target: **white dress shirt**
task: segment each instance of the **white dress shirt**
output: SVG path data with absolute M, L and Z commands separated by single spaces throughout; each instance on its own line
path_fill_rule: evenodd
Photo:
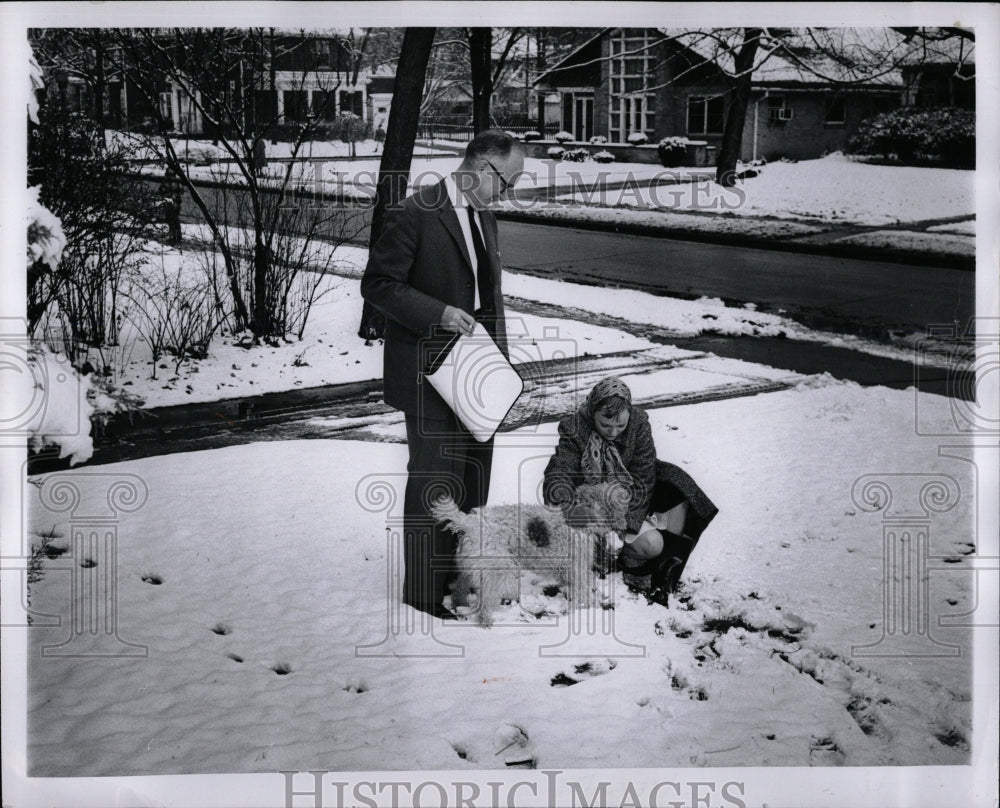
M 481 305 L 478 281 L 478 263 L 468 215 L 465 210 L 469 205 L 455 182 L 453 176 L 449 174 L 444 179 L 451 203 L 455 209 L 460 227 L 462 231 L 473 270 L 474 280 L 475 302 L 474 309 L 478 310 Z M 480 232 L 480 236 L 485 244 L 479 213 L 473 208 L 473 215 Z

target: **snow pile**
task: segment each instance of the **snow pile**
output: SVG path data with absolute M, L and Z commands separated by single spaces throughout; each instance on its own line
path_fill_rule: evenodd
M 71 465 L 87 461 L 92 455 L 91 418 L 98 406 L 107 409 L 112 403 L 105 395 L 96 407 L 90 400 L 91 384 L 89 377 L 79 375 L 64 354 L 53 354 L 44 344 L 32 349 L 28 356 L 31 369 L 31 404 L 26 410 L 33 413 L 27 424 L 33 449 L 40 449 L 45 446 L 59 445 L 59 458 L 69 457 Z
M 938 231 L 927 232 L 892 229 L 894 230 L 880 230 L 852 235 L 837 240 L 837 243 L 862 245 L 886 250 L 900 250 L 947 255 L 966 255 L 971 256 L 975 254 L 975 240 L 969 235 Z
M 556 198 L 562 201 L 606 205 L 742 216 L 748 215 L 864 225 L 882 225 L 902 222 L 970 215 L 975 211 L 975 172 L 970 170 L 872 165 L 851 160 L 838 152 L 819 159 L 768 164 L 760 174 L 729 189 L 705 180 L 684 185 L 606 192 L 595 199 L 591 194 L 578 193 Z
M 28 84 L 27 107 L 27 115 L 29 120 L 37 124 L 39 107 L 37 97 L 35 92 L 44 88 L 44 82 L 43 73 L 35 57 L 29 43 L 28 47 Z
M 37 261 L 44 263 L 51 270 L 56 270 L 67 242 L 61 221 L 39 201 L 40 185 L 27 188 L 26 218 L 28 235 L 27 262 L 29 266 Z

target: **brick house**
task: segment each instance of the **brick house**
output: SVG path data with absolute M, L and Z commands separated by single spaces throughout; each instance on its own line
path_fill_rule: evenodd
M 625 143 L 630 133 L 643 132 L 652 144 L 669 135 L 707 142 L 710 152 L 720 145 L 727 107 L 732 93 L 731 66 L 720 62 L 732 56 L 720 55 L 713 41 L 698 34 L 672 30 L 642 28 L 638 29 L 603 29 L 544 73 L 534 82 L 538 94 L 558 94 L 561 128 L 574 134 L 579 142 L 601 134 L 612 143 Z M 759 157 L 805 159 L 843 148 L 862 120 L 872 114 L 899 106 L 904 96 L 904 76 L 895 70 L 872 81 L 858 81 L 844 86 L 842 66 L 823 59 L 818 71 L 832 77 L 824 81 L 802 66 L 806 59 L 817 61 L 816 55 L 803 48 L 800 57 L 785 58 L 773 53 L 754 73 L 740 155 L 745 161 Z

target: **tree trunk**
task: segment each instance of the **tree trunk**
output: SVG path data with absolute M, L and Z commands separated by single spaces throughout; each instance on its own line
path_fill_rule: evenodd
M 436 30 L 432 28 L 406 28 L 394 80 L 392 100 L 380 167 L 380 171 L 370 232 L 369 247 L 374 246 L 382 232 L 387 206 L 399 204 L 405 197 L 418 125 L 426 71 Z M 383 337 L 385 328 L 384 315 L 365 301 L 358 336 L 366 341 Z
M 746 28 L 744 32 L 743 42 L 735 59 L 735 76 L 733 96 L 726 115 L 722 139 L 717 160 L 717 169 L 716 180 L 722 187 L 732 187 L 736 180 L 736 166 L 739 156 L 747 109 L 750 96 L 754 60 L 757 51 L 762 30 L 758 28 Z
M 536 80 L 546 70 L 547 64 L 546 46 L 547 48 L 545 29 L 541 28 L 536 28 L 536 59 L 535 70 Z M 545 96 L 543 92 L 537 92 L 537 129 L 544 138 L 545 130 Z
M 103 37 L 98 30 L 94 48 L 95 60 L 95 74 L 93 108 L 94 119 L 99 127 L 103 137 L 106 124 L 104 112 L 104 100 L 106 93 L 106 81 L 104 47 Z
M 490 103 L 493 89 L 492 84 L 492 28 L 471 28 L 469 34 L 471 69 L 471 79 L 473 98 L 473 129 L 476 134 L 491 128 L 490 121 Z

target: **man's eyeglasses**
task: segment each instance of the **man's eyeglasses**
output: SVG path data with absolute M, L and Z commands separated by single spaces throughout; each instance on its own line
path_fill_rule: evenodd
M 499 170 L 486 158 L 482 158 L 485 163 L 491 168 L 501 182 L 500 194 L 506 193 L 513 183 L 507 180 Z

